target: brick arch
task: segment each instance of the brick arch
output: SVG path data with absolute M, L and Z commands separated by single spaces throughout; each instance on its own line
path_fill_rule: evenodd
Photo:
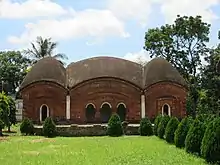
M 181 118 L 185 116 L 186 112 L 185 105 L 187 94 L 187 89 L 184 87 L 178 84 L 170 82 L 159 82 L 161 83 L 157 83 L 150 86 L 144 91 L 145 95 L 146 105 L 146 112 L 145 112 L 148 117 L 153 118 L 162 113 L 162 108 L 164 104 L 169 104 L 172 116 L 175 116 Z
M 82 105 L 85 105 L 91 102 L 96 105 L 97 109 L 96 114 L 96 122 L 99 123 L 100 121 L 100 108 L 103 102 L 107 102 L 111 104 L 112 108 L 112 113 L 116 113 L 117 111 L 117 106 L 119 102 L 122 102 L 126 104 L 126 106 L 129 110 L 127 115 L 127 119 L 130 121 L 139 121 L 140 119 L 140 103 L 141 89 L 128 82 L 119 79 L 111 78 L 96 78 L 98 79 L 93 79 L 80 84 L 70 90 L 71 106 L 70 104 L 71 110 L 71 121 L 75 123 L 84 123 L 85 121 L 85 117 L 83 114 L 83 110 L 84 106 Z
M 68 92 L 64 87 L 52 82 L 42 81 L 40 82 L 32 83 L 32 84 L 21 90 L 21 94 L 23 101 L 23 118 L 27 117 L 33 120 L 33 122 L 40 122 L 40 118 L 39 113 L 40 107 L 44 104 L 48 106 L 50 110 L 50 116 L 55 119 L 65 119 L 66 117 L 66 96 Z

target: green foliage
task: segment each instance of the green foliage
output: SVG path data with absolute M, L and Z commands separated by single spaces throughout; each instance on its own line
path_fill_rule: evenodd
M 0 130 L 4 128 L 5 127 L 4 123 L 0 118 Z
M 209 40 L 210 24 L 203 22 L 201 16 L 191 17 L 184 16 L 182 17 L 178 15 L 174 23 L 170 25 L 167 24 L 162 26 L 159 28 L 149 29 L 145 34 L 145 44 L 144 48 L 149 52 L 151 57 L 163 57 L 169 61 L 183 76 L 186 80 L 190 81 L 190 76 L 196 77 L 195 76 L 197 72 L 198 66 L 201 66 L 201 61 L 200 57 L 208 52 L 206 44 Z
M 139 132 L 141 136 L 149 136 L 153 135 L 153 132 L 152 125 L 150 121 L 147 117 L 143 118 L 142 118 L 140 123 Z
M 124 134 L 122 124 L 120 118 L 117 114 L 113 114 L 109 120 L 108 122 L 107 135 L 112 136 L 116 136 L 114 137 L 118 136 L 122 136 Z
M 3 86 L 3 90 L 8 94 L 15 94 L 16 92 L 16 88 L 18 88 L 23 80 L 26 74 L 26 72 L 25 71 L 30 64 L 31 61 L 27 58 L 22 55 L 21 52 L 17 51 L 7 51 L 3 52 L 0 52 L 0 80 L 3 81 L 4 85 Z
M 186 137 L 185 142 L 185 147 L 187 152 L 191 153 L 200 154 L 200 149 L 202 140 L 204 135 L 205 129 L 206 128 L 204 123 L 198 119 L 196 118 L 192 125 L 191 126 Z
M 188 132 L 193 122 L 193 119 L 190 117 L 185 117 L 179 124 L 175 132 L 174 138 L 174 142 L 177 148 L 178 147 L 180 148 L 185 147 L 185 140 Z
M 160 122 L 162 118 L 162 115 L 158 115 L 154 121 L 154 125 L 153 129 L 154 135 L 158 136 L 156 135 L 158 135 L 157 132 L 158 127 Z
M 29 135 L 33 135 L 34 131 L 34 127 L 32 121 L 27 118 L 25 118 L 22 122 L 20 126 L 20 131 L 22 134 Z
M 179 122 L 179 121 L 176 117 L 172 117 L 169 121 L 166 127 L 165 132 L 165 140 L 169 143 L 173 143 L 174 141 L 174 134 L 178 126 Z
M 52 118 L 51 117 L 47 117 L 44 122 L 43 127 L 43 135 L 46 137 L 50 137 L 48 138 L 55 137 L 57 134 L 56 126 Z
M 31 43 L 32 47 L 31 49 L 28 49 L 24 51 L 24 53 L 30 56 L 34 59 L 33 62 L 34 63 L 35 63 L 40 59 L 44 58 L 45 57 L 54 57 L 54 58 L 63 60 L 64 59 L 68 59 L 66 55 L 64 54 L 59 53 L 54 55 L 54 48 L 55 50 L 58 44 L 59 43 L 53 42 L 51 38 L 45 38 L 45 39 L 40 36 L 38 36 L 36 40 L 36 43 Z M 63 65 L 65 63 L 61 61 L 60 61 Z
M 210 122 L 205 132 L 202 142 L 201 149 L 201 153 L 203 157 L 208 161 L 206 162 L 216 163 L 220 163 L 220 117 L 217 118 L 216 118 L 211 122 Z
M 8 125 L 10 131 L 10 126 L 13 125 L 17 124 L 16 123 L 16 108 L 15 101 L 11 98 L 13 97 L 8 96 L 9 111 L 8 118 L 9 116 L 9 127 Z
M 167 115 L 166 115 L 164 116 L 163 116 L 158 126 L 157 133 L 159 138 L 163 139 L 164 137 L 166 127 L 170 119 L 171 118 Z
M 9 114 L 9 107 L 8 100 L 7 96 L 3 93 L 0 93 L 0 119 L 4 122 L 5 126 L 9 126 L 10 125 L 9 116 L 8 118 Z

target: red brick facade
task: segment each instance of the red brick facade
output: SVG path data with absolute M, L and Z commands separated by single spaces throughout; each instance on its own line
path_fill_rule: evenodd
M 140 121 L 141 117 L 141 96 L 143 91 L 138 87 L 128 82 L 116 79 L 108 78 L 104 78 L 100 79 L 96 79 L 84 82 L 69 90 L 70 100 L 70 119 L 71 123 L 79 123 L 81 124 L 86 123 L 86 118 L 85 114 L 86 106 L 91 103 L 95 106 L 96 111 L 94 123 L 100 123 L 100 110 L 103 103 L 107 102 L 111 105 L 112 109 L 112 113 L 116 113 L 118 104 L 122 103 L 126 105 L 126 121 L 135 123 Z M 36 83 L 29 86 L 22 91 L 23 101 L 24 106 L 23 117 L 28 117 L 34 121 L 39 122 L 40 116 L 40 109 L 43 104 L 47 105 L 49 109 L 49 115 L 55 119 L 60 120 L 66 120 L 66 97 L 68 94 L 68 90 L 60 86 L 53 83 L 42 82 L 40 83 Z M 187 91 L 182 87 L 176 84 L 163 82 L 153 85 L 149 87 L 144 91 L 145 97 L 145 114 L 150 118 L 154 118 L 157 114 L 162 113 L 162 108 L 164 104 L 168 104 L 171 109 L 171 115 L 179 118 L 185 116 L 185 102 Z
M 65 68 L 56 60 L 50 57 L 41 60 L 33 66 L 32 70 L 27 75 L 21 86 L 20 90 L 23 100 L 23 118 L 27 117 L 31 119 L 35 122 L 42 122 L 46 117 L 50 116 L 57 121 L 84 124 L 89 122 L 96 123 L 106 122 L 113 113 L 120 113 L 122 118 L 131 123 L 138 123 L 142 117 L 147 116 L 154 119 L 158 113 L 163 113 L 180 118 L 185 117 L 185 104 L 187 93 L 185 81 L 173 67 L 166 60 L 159 58 L 151 61 L 144 67 L 138 64 L 121 59 L 105 57 L 98 57 L 74 63 Z

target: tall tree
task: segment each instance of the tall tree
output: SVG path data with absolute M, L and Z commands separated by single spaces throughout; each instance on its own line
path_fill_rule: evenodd
M 1 87 L 0 91 L 4 90 L 5 93 L 10 94 L 14 94 L 16 93 L 16 89 L 19 87 L 23 80 L 27 72 L 26 72 L 31 63 L 31 60 L 25 57 L 18 51 L 3 51 L 5 52 L 0 52 L 0 75 Z
M 15 102 L 12 97 L 8 96 L 8 100 L 9 110 L 8 118 L 9 117 L 8 132 L 10 132 L 10 128 L 11 126 L 16 124 L 16 106 Z
M 9 121 L 9 116 L 8 118 L 9 111 L 9 107 L 8 100 L 7 96 L 3 93 L 0 93 L 0 119 L 3 123 L 4 126 L 8 126 L 10 122 Z M 2 125 L 1 122 L 0 124 Z
M 34 59 L 34 63 L 35 63 L 40 59 L 44 58 L 45 57 L 53 57 L 59 60 L 63 64 L 65 63 L 61 60 L 68 59 L 66 55 L 61 53 L 55 54 L 54 56 L 54 51 L 58 44 L 57 42 L 53 42 L 51 38 L 45 38 L 45 39 L 40 36 L 38 36 L 36 40 L 36 43 L 31 42 L 31 48 L 24 51 L 24 53 L 28 54 L 29 55 Z
M 209 40 L 210 24 L 203 22 L 201 16 L 191 17 L 184 16 L 182 17 L 178 15 L 174 23 L 170 25 L 167 24 L 158 28 L 148 30 L 145 35 L 145 44 L 144 48 L 149 52 L 151 57 L 163 57 L 167 60 L 176 68 L 189 84 L 190 93 L 193 103 L 193 116 L 195 116 L 199 93 L 197 92 L 199 76 L 198 78 L 198 70 L 201 66 L 201 56 L 207 54 L 208 50 L 206 44 Z

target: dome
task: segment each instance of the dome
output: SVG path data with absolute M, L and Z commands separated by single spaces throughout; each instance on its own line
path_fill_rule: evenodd
M 21 89 L 31 84 L 32 83 L 42 81 L 49 81 L 54 82 L 65 87 L 66 85 L 66 73 L 65 69 L 61 63 L 59 61 L 52 57 L 46 57 L 40 60 L 34 65 L 26 76 L 21 85 L 20 89 Z
M 95 78 L 108 77 L 119 78 L 130 82 L 140 87 L 141 89 L 142 85 L 142 66 L 139 64 L 126 60 L 118 58 L 112 57 L 94 57 L 70 64 L 67 68 L 68 84 L 70 88 L 84 81 Z
M 188 86 L 187 85 L 184 79 L 176 69 L 166 60 L 164 58 L 158 57 L 159 58 L 155 58 L 146 64 L 144 68 L 144 86 L 145 88 L 151 85 L 159 82 L 168 81 L 173 82 L 184 86 Z

